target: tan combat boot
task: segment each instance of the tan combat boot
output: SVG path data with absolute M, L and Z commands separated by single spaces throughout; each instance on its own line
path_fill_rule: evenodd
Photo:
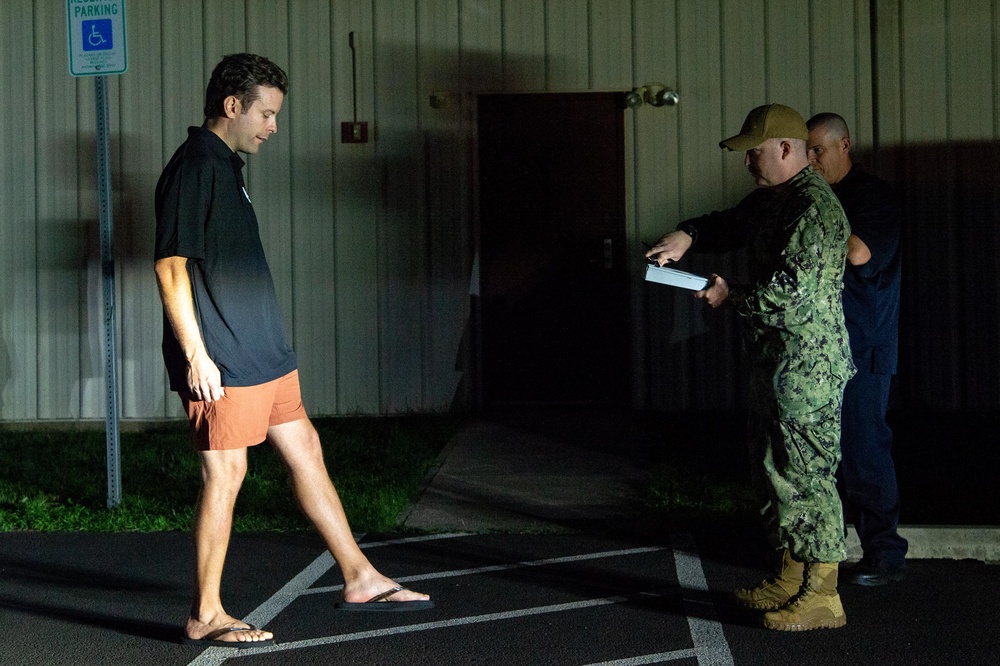
M 837 589 L 838 563 L 808 563 L 805 572 L 805 583 L 801 592 L 782 608 L 764 614 L 764 623 L 767 628 L 782 631 L 802 631 L 825 628 L 837 628 L 846 625 L 846 616 Z
M 804 563 L 796 561 L 792 556 L 789 550 L 784 549 L 778 573 L 774 576 L 763 581 L 756 587 L 736 590 L 733 595 L 736 604 L 745 608 L 757 610 L 770 610 L 782 608 L 799 592 L 803 585 Z

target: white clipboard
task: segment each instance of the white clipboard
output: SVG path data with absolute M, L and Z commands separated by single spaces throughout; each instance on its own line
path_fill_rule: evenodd
M 699 275 L 669 268 L 651 265 L 646 266 L 645 281 L 653 282 L 695 291 L 703 290 L 709 285 L 709 279 Z

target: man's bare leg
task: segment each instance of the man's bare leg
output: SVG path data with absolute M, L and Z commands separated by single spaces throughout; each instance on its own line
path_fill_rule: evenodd
M 187 638 L 200 639 L 208 637 L 217 640 L 239 642 L 269 640 L 273 634 L 262 630 L 216 633 L 228 627 L 246 627 L 247 624 L 229 615 L 223 608 L 220 591 L 222 574 L 230 537 L 234 504 L 247 469 L 247 449 L 199 452 L 202 468 L 203 484 L 194 518 L 194 537 L 196 553 L 196 594 L 186 628 Z
M 326 469 L 318 434 L 308 418 L 293 422 L 269 427 L 268 440 L 280 454 L 289 468 L 294 490 L 304 513 L 315 525 L 341 570 L 345 580 L 344 600 L 348 602 L 364 602 L 396 586 L 395 582 L 379 573 L 360 550 L 355 541 L 338 495 Z M 427 595 L 404 589 L 391 597 L 390 602 L 399 602 L 430 599 Z

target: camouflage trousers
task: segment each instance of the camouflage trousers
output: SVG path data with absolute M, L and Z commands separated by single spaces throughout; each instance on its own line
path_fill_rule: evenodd
M 769 368 L 758 366 L 752 374 L 750 390 L 751 410 L 751 472 L 768 535 L 775 548 L 787 548 L 799 561 L 838 562 L 846 558 L 844 521 L 841 502 L 836 487 L 835 474 L 841 458 L 840 434 L 843 393 L 847 378 L 841 378 L 825 362 L 805 364 L 783 360 Z

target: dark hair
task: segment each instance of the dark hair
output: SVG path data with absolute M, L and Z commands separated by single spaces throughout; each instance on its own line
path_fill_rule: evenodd
M 235 96 L 240 101 L 245 114 L 258 97 L 257 86 L 263 86 L 275 88 L 286 94 L 288 85 L 287 75 L 281 68 L 263 56 L 247 53 L 225 55 L 212 72 L 206 91 L 204 111 L 206 119 L 210 119 L 225 115 L 223 104 L 226 97 Z
M 846 122 L 843 117 L 835 113 L 829 112 L 823 112 L 815 115 L 807 121 L 807 128 L 811 131 L 819 127 L 822 127 L 837 133 L 839 138 L 849 138 L 849 130 Z

